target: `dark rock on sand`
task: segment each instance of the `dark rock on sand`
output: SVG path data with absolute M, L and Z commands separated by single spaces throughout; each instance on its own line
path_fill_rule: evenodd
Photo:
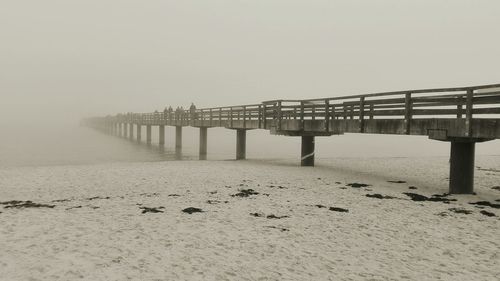
M 349 210 L 341 208 L 335 207 L 330 207 L 329 209 L 330 211 L 343 212 L 349 212 Z
M 265 215 L 258 213 L 251 213 L 249 214 L 255 217 L 262 217 Z
M 406 183 L 406 181 L 398 180 L 390 180 L 387 182 L 392 183 L 401 184 Z
M 174 194 L 169 194 L 168 197 L 179 197 L 182 195 Z
M 188 208 L 184 209 L 183 208 L 182 212 L 190 214 L 197 213 L 202 213 L 203 211 L 202 209 L 191 207 Z
M 81 206 L 77 206 L 66 208 L 66 210 L 79 209 L 83 207 L 84 206 L 79 205 Z
M 480 212 L 480 213 L 486 216 L 491 217 L 495 217 L 497 216 L 493 213 L 483 210 L 481 211 Z
M 500 186 L 495 186 L 491 188 L 491 189 L 500 191 Z
M 241 189 L 240 192 L 230 196 L 235 197 L 248 197 L 252 195 L 256 195 L 260 194 L 252 189 Z
M 320 204 L 314 206 L 317 206 L 315 207 L 322 208 L 326 208 L 326 206 L 322 205 L 318 205 Z
M 487 201 L 478 201 L 480 202 L 468 203 L 472 205 L 484 206 L 493 208 L 498 209 L 500 208 L 500 204 L 497 204 L 491 203 Z
M 0 204 L 4 205 L 8 205 L 4 207 L 7 208 L 19 208 L 17 209 L 24 208 L 54 208 L 55 206 L 56 205 L 51 205 L 35 203 L 31 201 L 7 201 L 9 202 L 4 202 L 0 203 Z
M 414 186 L 409 186 L 411 187 L 407 187 L 411 190 L 415 190 L 418 188 Z
M 395 199 L 396 197 L 389 196 L 378 194 L 366 194 L 365 196 L 370 198 L 383 199 Z
M 349 183 L 345 186 L 347 186 L 355 188 L 359 188 L 371 186 L 372 185 L 361 183 Z
M 461 208 L 451 208 L 447 210 L 460 214 L 464 214 L 468 215 L 474 213 L 470 210 L 468 210 Z
M 142 214 L 149 213 L 164 213 L 164 211 L 160 210 L 165 208 L 163 207 L 159 207 L 155 208 L 149 207 L 140 207 L 141 211 L 142 209 Z

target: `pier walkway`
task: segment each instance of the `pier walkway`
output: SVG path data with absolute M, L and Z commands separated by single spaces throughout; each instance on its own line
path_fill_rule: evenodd
M 237 139 L 236 159 L 246 159 L 246 130 L 260 129 L 269 130 L 271 134 L 302 137 L 301 166 L 314 166 L 315 151 L 314 144 L 315 137 L 338 135 L 349 133 L 414 135 L 424 135 L 434 140 L 451 142 L 450 171 L 450 193 L 472 193 L 474 184 L 474 170 L 475 144 L 500 138 L 500 84 L 478 86 L 413 90 L 302 100 L 278 100 L 266 101 L 256 104 L 218 107 L 197 109 L 193 107 L 188 110 L 167 108 L 163 112 L 119 114 L 112 116 L 87 118 L 83 121 L 85 125 L 107 133 L 141 141 L 142 126 L 146 127 L 146 142 L 150 144 L 152 127 L 159 127 L 159 145 L 165 145 L 165 126 L 176 126 L 176 151 L 182 150 L 182 128 L 188 126 L 200 128 L 200 160 L 206 159 L 207 151 L 208 128 L 221 127 L 235 130 Z

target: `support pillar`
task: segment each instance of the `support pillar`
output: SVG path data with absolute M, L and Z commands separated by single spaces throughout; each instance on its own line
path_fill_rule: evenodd
M 160 125 L 159 128 L 159 144 L 160 146 L 164 146 L 165 142 L 165 127 L 164 125 Z
M 140 144 L 142 137 L 142 126 L 139 124 L 137 124 L 137 142 L 139 142 Z
M 152 129 L 151 125 L 147 125 L 146 128 L 147 129 L 146 132 L 147 133 L 146 140 L 146 141 L 149 146 L 152 142 Z
M 122 128 L 123 130 L 122 123 L 117 123 L 118 128 L 118 132 L 117 136 L 120 137 L 121 137 L 123 133 Z
M 246 159 L 246 130 L 244 129 L 237 129 L 237 133 L 236 152 L 236 160 L 242 160 Z
M 134 127 L 133 123 L 130 123 L 129 126 L 129 136 L 130 140 L 133 140 L 134 136 L 134 131 L 133 133 Z
M 127 138 L 128 134 L 128 124 L 126 123 L 123 124 L 124 130 L 124 132 L 123 137 L 126 138 Z
M 200 135 L 199 154 L 199 160 L 206 160 L 207 158 L 207 144 L 208 132 L 208 128 L 206 127 L 200 127 Z
M 449 194 L 469 194 L 473 193 L 474 179 L 474 171 L 475 149 L 475 142 L 465 142 L 451 141 L 450 173 L 449 190 Z
M 182 126 L 176 126 L 176 140 L 175 142 L 176 152 L 178 152 L 182 151 Z
M 315 137 L 313 136 L 302 136 L 301 155 L 301 166 L 314 166 L 315 158 Z

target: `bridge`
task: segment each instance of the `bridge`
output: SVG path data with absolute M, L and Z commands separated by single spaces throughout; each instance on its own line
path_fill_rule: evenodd
M 427 136 L 433 140 L 451 142 L 449 193 L 464 194 L 473 193 L 475 144 L 500 138 L 500 84 L 478 86 L 412 90 L 301 100 L 272 100 L 254 104 L 183 110 L 166 109 L 162 112 L 144 113 L 129 113 L 103 117 L 94 117 L 83 120 L 84 124 L 103 132 L 141 142 L 142 126 L 146 127 L 146 144 L 152 144 L 152 126 L 159 128 L 159 146 L 165 146 L 165 126 L 176 126 L 176 152 L 182 151 L 182 128 L 188 126 L 199 128 L 200 132 L 199 160 L 207 159 L 207 150 L 208 128 L 220 127 L 236 130 L 236 160 L 246 159 L 246 130 L 260 129 L 269 130 L 271 134 L 302 137 L 301 158 L 301 166 L 314 166 L 315 150 L 315 137 L 339 135 L 346 133 L 413 135 Z M 134 139 L 134 126 L 137 135 Z

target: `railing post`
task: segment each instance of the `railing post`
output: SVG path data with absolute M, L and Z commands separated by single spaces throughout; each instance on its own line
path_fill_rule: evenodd
M 219 126 L 222 127 L 222 108 L 219 108 Z
M 344 101 L 343 106 L 343 119 L 346 120 L 347 120 L 347 106 Z
M 304 103 L 302 100 L 300 103 L 300 118 L 301 128 L 303 131 L 304 127 L 305 112 L 305 108 Z
M 405 96 L 405 120 L 404 118 L 405 129 L 404 127 L 405 134 L 409 135 L 410 133 L 410 126 L 412 118 L 412 106 L 411 93 L 406 93 Z
M 213 111 L 211 107 L 210 109 L 209 115 L 210 121 L 210 126 L 212 126 L 213 116 Z
M 243 106 L 243 128 L 246 128 L 246 106 Z
M 278 101 L 278 109 L 277 116 L 278 114 L 277 118 L 278 123 L 277 130 L 280 131 L 281 129 L 282 112 L 282 101 Z
M 459 96 L 461 95 L 457 96 L 457 118 L 460 119 L 462 118 L 463 106 L 463 96 Z
M 258 127 L 261 128 L 262 122 L 262 105 L 259 105 L 258 108 Z
M 471 89 L 467 90 L 466 103 L 466 123 L 465 121 L 466 136 L 471 137 L 472 135 L 472 129 L 473 109 L 473 91 L 474 90 Z
M 234 108 L 230 107 L 230 127 L 233 128 L 233 109 Z
M 330 111 L 329 113 L 330 109 L 329 100 L 325 100 L 325 128 L 326 132 L 330 132 L 329 131 Z
M 354 105 L 351 105 L 350 108 L 350 119 L 353 120 L 354 118 Z
M 265 104 L 263 104 L 262 109 L 262 114 L 263 124 L 263 128 L 266 129 L 267 123 L 267 105 Z
M 374 105 L 372 104 L 370 104 L 370 117 L 369 115 L 370 120 L 373 120 L 374 118 Z
M 364 131 L 364 113 L 365 101 L 365 97 L 361 97 L 360 99 L 360 103 L 359 108 L 360 106 L 359 113 L 360 131 L 362 134 Z

